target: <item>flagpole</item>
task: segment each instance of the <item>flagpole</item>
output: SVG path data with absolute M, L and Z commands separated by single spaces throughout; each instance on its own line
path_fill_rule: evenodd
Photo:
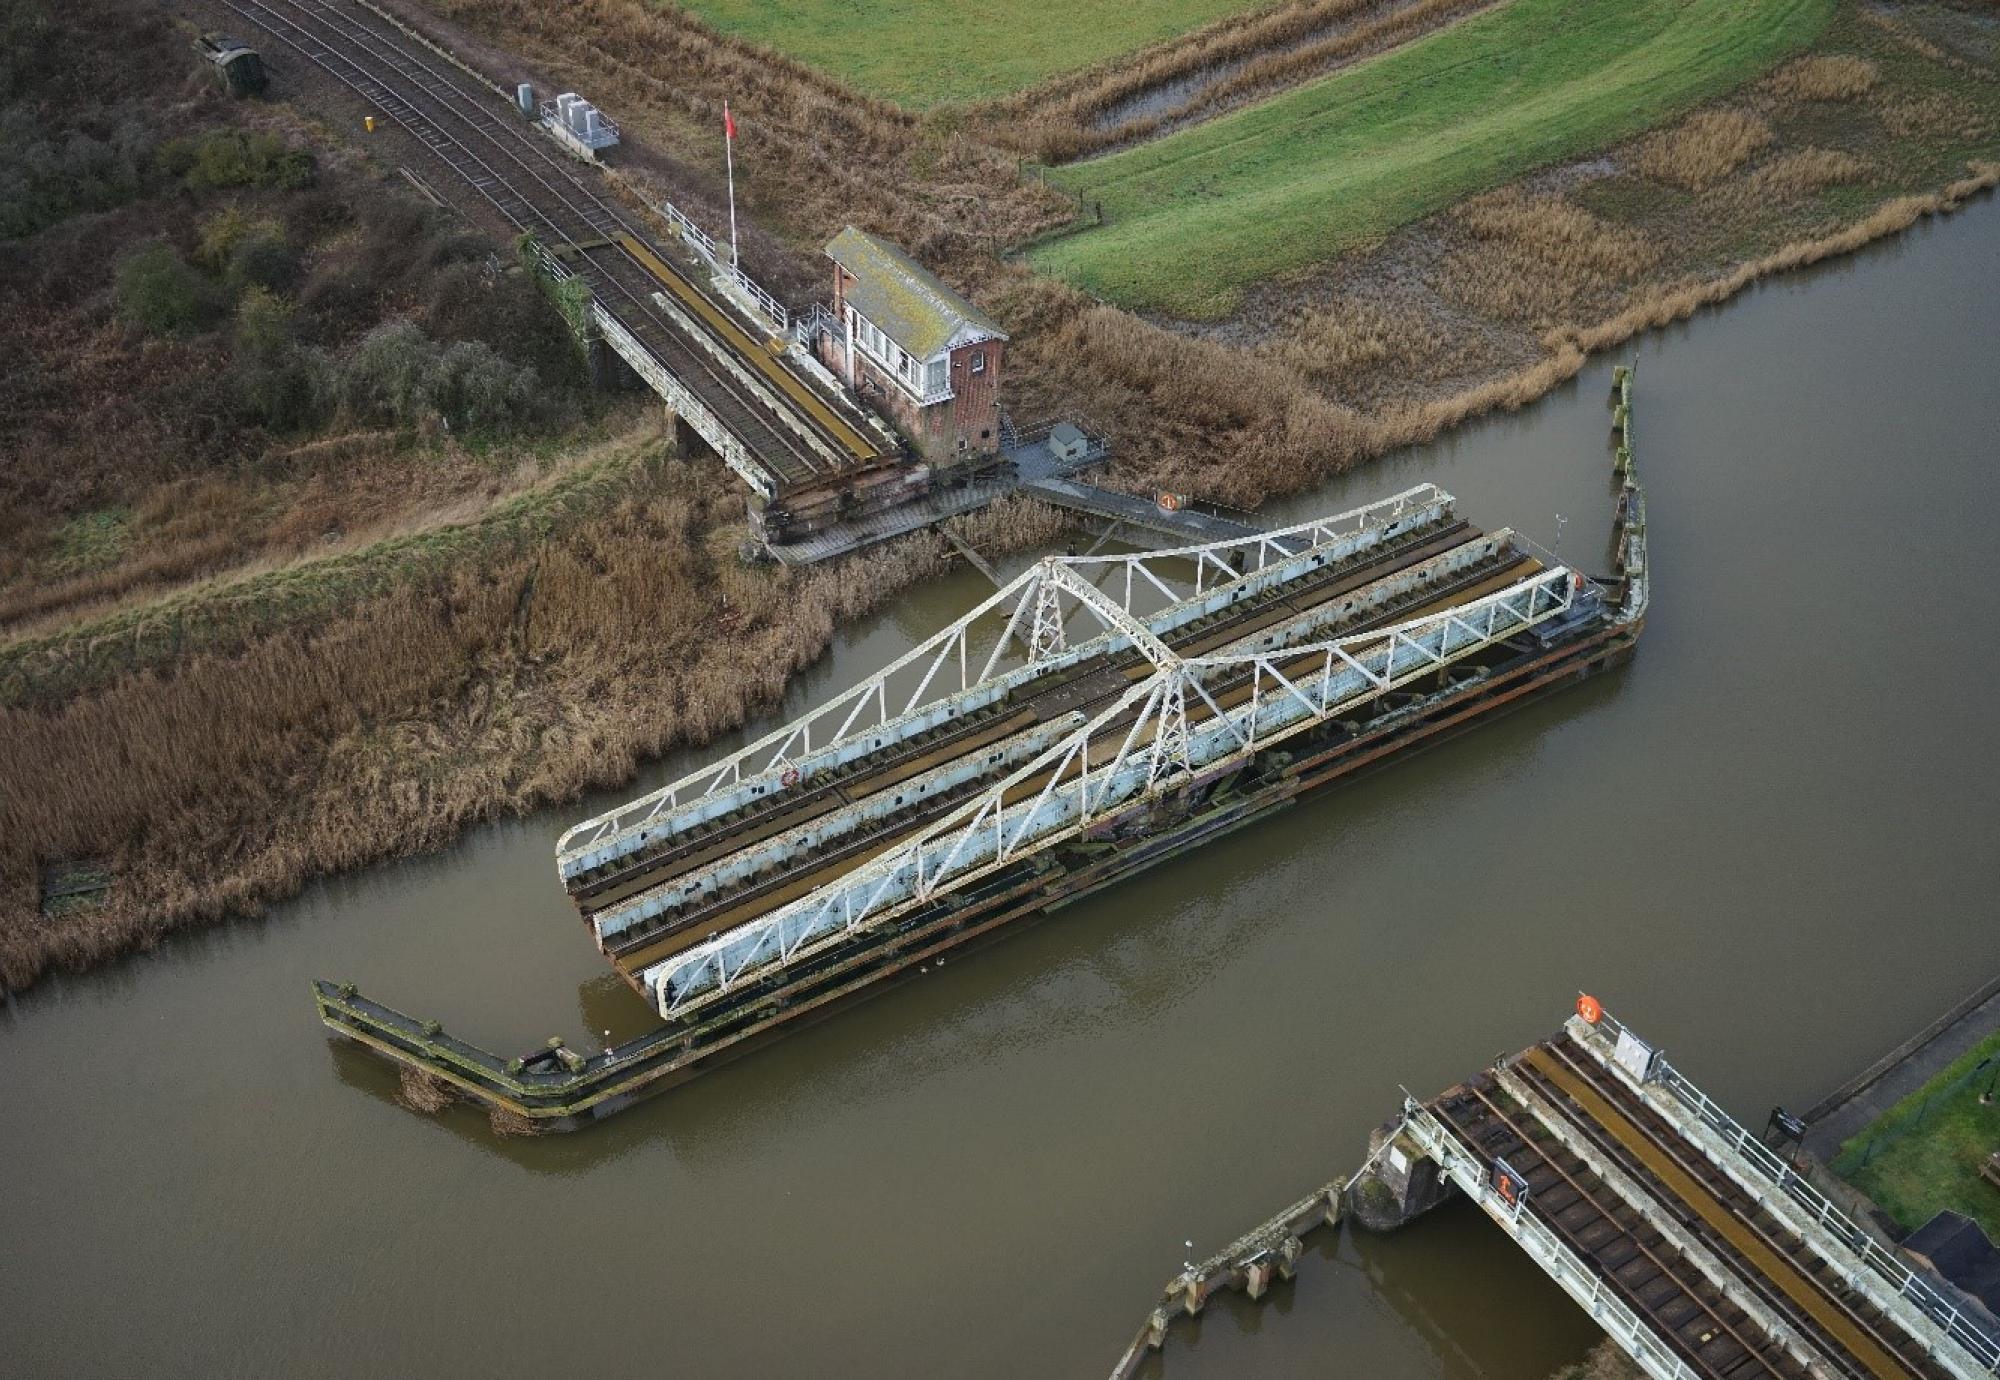
M 727 169 L 732 259 L 732 269 L 738 269 L 740 265 L 737 237 L 737 227 L 733 180 L 733 154 L 734 124 L 725 101 L 725 144 Z

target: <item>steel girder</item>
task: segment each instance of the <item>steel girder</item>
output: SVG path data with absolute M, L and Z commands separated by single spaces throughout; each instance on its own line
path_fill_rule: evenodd
M 1192 780 L 1225 776 L 1281 741 L 1335 718 L 1382 694 L 1566 613 L 1596 590 L 1564 566 L 1548 567 L 1486 597 L 1397 625 L 1308 644 L 1181 659 L 1160 643 L 1144 647 L 1155 669 L 1089 721 L 909 839 L 797 900 L 650 967 L 641 977 L 664 1017 L 684 1016 L 777 967 L 793 964 L 1069 838 L 1111 826 Z M 1114 601 L 1079 603 L 1114 625 L 1125 616 Z M 1040 567 L 1028 577 L 1062 586 L 1069 575 L 1048 577 Z M 1201 703 L 1208 713 L 1191 718 L 1189 700 Z
M 1156 662 L 1160 638 L 1211 613 L 1332 564 L 1351 560 L 1451 514 L 1455 501 L 1435 485 L 1423 484 L 1360 508 L 1246 538 L 1135 554 L 1045 558 L 963 616 L 877 673 L 737 752 L 625 805 L 572 827 L 558 840 L 558 874 L 563 881 L 791 788 L 795 784 L 992 707 L 1023 686 L 1087 659 L 1136 645 Z M 1065 627 L 1083 611 L 1097 626 L 1089 637 L 1074 643 Z

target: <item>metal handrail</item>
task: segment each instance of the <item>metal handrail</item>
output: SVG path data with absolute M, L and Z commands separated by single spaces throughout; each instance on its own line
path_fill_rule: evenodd
M 1501 1199 L 1484 1170 L 1484 1163 L 1436 1117 L 1415 1100 L 1406 1097 L 1403 1126 L 1458 1187 L 1521 1244 L 1533 1259 L 1603 1327 L 1648 1374 L 1662 1380 L 1691 1380 L 1696 1375 L 1605 1283 L 1603 1277 L 1580 1258 L 1537 1216 L 1526 1209 L 1527 1198 L 1518 1198 L 1511 1206 Z
M 717 242 L 689 217 L 670 202 L 662 200 L 659 204 L 660 213 L 681 233 L 683 237 L 711 266 L 718 274 L 728 279 L 748 294 L 757 307 L 777 328 L 781 336 L 792 329 L 789 311 L 781 302 L 721 253 Z
M 1722 1138 L 1728 1147 L 1780 1191 L 1804 1209 L 1847 1250 L 1906 1297 L 1986 1371 L 2000 1375 L 2000 1342 L 1974 1323 L 1921 1274 L 1883 1246 L 1819 1189 L 1793 1170 L 1789 1163 L 1745 1128 L 1659 1054 L 1654 1060 L 1649 1081 L 1658 1084 Z M 1613 1031 L 1613 1038 L 1629 1029 L 1606 1011 L 1601 1022 Z

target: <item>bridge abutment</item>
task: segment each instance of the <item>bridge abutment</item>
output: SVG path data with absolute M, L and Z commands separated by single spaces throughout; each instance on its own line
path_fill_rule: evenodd
M 1455 1189 L 1435 1161 L 1404 1134 L 1400 1120 L 1379 1127 L 1370 1136 L 1368 1166 L 1347 1189 L 1347 1210 L 1355 1221 L 1373 1232 L 1395 1231 L 1443 1202 Z

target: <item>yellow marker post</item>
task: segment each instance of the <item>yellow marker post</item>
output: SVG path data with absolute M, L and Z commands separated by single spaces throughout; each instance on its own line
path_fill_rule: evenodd
M 366 132 L 372 133 L 375 129 L 375 118 L 372 115 L 364 117 L 364 127 Z

